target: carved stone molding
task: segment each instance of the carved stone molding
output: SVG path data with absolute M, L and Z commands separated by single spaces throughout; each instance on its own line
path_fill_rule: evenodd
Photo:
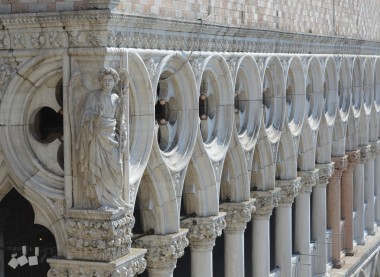
M 334 171 L 334 162 L 330 163 L 322 164 L 316 164 L 316 166 L 319 170 L 319 180 L 316 185 L 317 186 L 319 186 L 326 187 Z
M 177 233 L 166 235 L 155 235 L 145 236 L 139 239 L 134 243 L 138 247 L 147 249 L 146 257 L 147 263 L 147 268 L 158 269 L 170 269 L 174 270 L 178 259 L 184 255 L 184 249 L 189 245 L 189 241 L 186 236 L 189 230 L 186 229 L 182 229 Z
M 125 209 L 101 211 L 95 210 L 75 210 L 73 209 L 68 211 L 68 218 L 66 221 L 66 229 L 68 237 L 68 258 L 82 260 L 101 261 L 110 262 L 128 254 L 131 244 L 131 231 L 135 222 L 131 209 Z
M 256 210 L 253 214 L 253 217 L 268 217 L 272 214 L 273 208 L 277 207 L 279 203 L 280 196 L 280 189 L 278 188 L 273 189 L 275 190 L 263 191 L 252 191 L 250 196 L 256 198 L 255 207 L 256 205 Z
M 316 169 L 313 171 L 299 171 L 297 176 L 301 178 L 301 184 L 299 189 L 298 194 L 310 194 L 312 191 L 312 187 L 316 185 L 319 179 L 319 171 L 320 170 Z
M 276 187 L 280 188 L 281 189 L 280 194 L 279 204 L 282 205 L 289 205 L 293 203 L 294 199 L 298 194 L 298 191 L 301 183 L 301 179 L 302 178 L 298 177 L 296 179 L 288 180 L 277 180 L 276 183 Z
M 354 166 L 360 162 L 361 155 L 360 154 L 360 150 L 355 150 L 357 151 L 346 152 L 347 156 L 348 164 L 346 170 L 353 170 Z
M 92 277 L 96 276 L 113 277 L 133 277 L 143 272 L 146 267 L 146 260 L 144 259 L 145 249 L 137 249 L 131 248 L 129 254 L 115 261 L 106 263 L 102 262 L 79 261 L 75 260 L 58 259 L 48 259 L 47 261 L 50 266 L 47 276 L 50 277 L 67 277 L 71 276 Z
M 371 145 L 365 145 L 367 146 L 362 146 L 359 148 L 360 152 L 360 163 L 362 164 L 366 163 L 367 160 L 371 158 L 372 158 Z
M 252 214 L 256 209 L 254 205 L 255 201 L 254 199 L 250 199 L 250 200 L 239 203 L 224 203 L 220 205 L 220 210 L 227 213 L 225 218 L 226 222 L 226 231 L 241 231 L 245 230 L 247 223 L 251 220 Z
M 201 217 L 189 218 L 181 222 L 181 227 L 189 229 L 187 236 L 189 240 L 191 249 L 207 249 L 211 250 L 215 244 L 215 239 L 222 235 L 222 230 L 226 228 L 226 224 L 225 217 L 226 213 L 220 211 L 219 215 L 210 217 Z
M 9 63 L 0 63 L 0 86 L 7 82 L 9 79 L 12 71 L 12 67 L 11 66 Z

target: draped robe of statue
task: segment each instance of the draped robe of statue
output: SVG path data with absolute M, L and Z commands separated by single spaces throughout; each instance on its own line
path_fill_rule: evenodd
M 122 207 L 127 205 L 122 198 L 123 192 L 123 183 L 122 164 L 120 161 L 119 144 L 116 132 L 117 125 L 123 126 L 115 119 L 119 117 L 121 101 L 117 94 L 113 93 L 106 94 L 101 91 L 96 91 L 88 94 L 84 104 L 80 118 L 79 127 L 79 133 L 76 148 L 79 155 L 79 170 L 83 177 L 86 195 L 90 198 L 90 202 L 94 203 L 98 202 L 98 206 L 114 208 Z

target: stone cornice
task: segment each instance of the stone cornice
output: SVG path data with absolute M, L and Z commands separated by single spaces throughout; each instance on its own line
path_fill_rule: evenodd
M 198 21 L 169 20 L 165 19 L 118 14 L 106 10 L 67 12 L 41 14 L 22 14 L 2 15 L 2 23 L 5 31 L 0 31 L 0 49 L 58 48 L 63 47 L 109 47 L 176 50 L 191 51 L 234 52 L 271 53 L 349 54 L 356 55 L 360 54 L 375 55 L 380 54 L 380 42 L 351 39 L 339 37 L 325 36 L 259 29 L 241 28 L 211 24 L 206 22 L 202 24 Z M 34 29 L 29 31 L 26 26 Z
M 222 235 L 222 230 L 226 228 L 226 224 L 225 217 L 226 213 L 220 212 L 218 216 L 204 217 L 199 217 L 189 218 L 181 222 L 181 227 L 189 229 L 187 236 L 190 243 L 190 248 L 195 250 L 196 249 L 206 249 L 211 251 L 215 243 L 216 238 Z
M 247 222 L 250 222 L 252 214 L 256 209 L 254 205 L 255 199 L 251 199 L 240 203 L 224 203 L 220 205 L 220 210 L 227 213 L 225 218 L 226 222 L 226 231 L 241 231 L 245 230 Z
M 160 269 L 170 269 L 174 270 L 178 258 L 182 257 L 184 254 L 184 249 L 190 244 L 186 236 L 189 230 L 186 229 L 182 229 L 177 233 L 166 235 L 155 235 L 145 236 L 139 239 L 134 243 L 138 247 L 147 249 L 146 258 L 147 264 L 147 268 Z
M 330 162 L 332 163 L 320 164 L 316 164 L 316 168 L 320 169 L 319 170 L 319 182 L 315 185 L 319 186 L 326 187 L 334 171 L 334 162 Z
M 288 180 L 277 180 L 276 183 L 276 187 L 280 188 L 281 189 L 280 194 L 279 204 L 282 205 L 290 205 L 293 203 L 294 199 L 298 194 L 298 191 L 301 183 L 301 179 L 302 178 L 298 177 L 296 179 Z
M 318 181 L 319 177 L 319 171 L 320 170 L 316 169 L 313 171 L 298 171 L 298 175 L 301 179 L 301 186 L 300 186 L 298 194 L 310 194 L 312 191 L 312 187 L 316 185 Z
M 264 217 L 268 217 L 272 214 L 273 208 L 277 207 L 279 203 L 280 196 L 280 189 L 278 188 L 273 189 L 275 190 L 261 191 L 251 191 L 251 197 L 254 197 L 256 200 L 255 207 L 256 205 L 256 210 L 253 214 L 253 217 L 257 218 Z

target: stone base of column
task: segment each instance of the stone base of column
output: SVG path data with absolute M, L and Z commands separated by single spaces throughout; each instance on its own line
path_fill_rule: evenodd
M 373 236 L 375 236 L 377 232 L 377 224 L 375 221 L 374 226 L 373 228 L 368 228 L 367 230 L 367 234 Z
M 316 274 L 312 277 L 330 277 L 330 274 L 326 273 L 322 273 L 324 274 Z
M 359 245 L 365 245 L 367 241 L 368 240 L 364 237 L 360 238 L 356 238 L 355 240 L 358 246 Z
M 147 250 L 143 249 L 130 248 L 129 254 L 114 261 L 108 262 L 85 261 L 79 260 L 70 260 L 62 258 L 52 258 L 47 260 L 51 268 L 48 272 L 47 277 L 72 276 L 99 276 L 132 277 L 143 272 L 146 267 L 146 260 L 143 258 Z
M 341 259 L 337 260 L 333 260 L 333 268 L 335 268 L 339 269 L 344 265 L 344 261 Z

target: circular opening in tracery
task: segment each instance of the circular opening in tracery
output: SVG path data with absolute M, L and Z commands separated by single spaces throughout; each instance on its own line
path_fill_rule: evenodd
M 274 100 L 273 81 L 272 76 L 269 70 L 266 70 L 264 79 L 263 94 L 263 111 L 264 117 L 265 127 L 268 128 L 273 124 L 272 120 L 273 116 L 273 112 L 274 112 L 272 107 L 274 104 Z
M 287 78 L 286 97 L 286 103 L 287 111 L 288 123 L 292 122 L 294 119 L 294 107 L 293 103 L 295 102 L 295 97 L 294 88 L 295 86 L 294 79 L 292 71 L 289 71 L 288 78 Z
M 307 107 L 306 107 L 308 114 L 308 118 L 311 119 L 313 114 L 314 106 L 313 82 L 313 78 L 310 69 L 308 72 L 308 79 L 307 81 L 308 83 L 306 87 L 306 103 Z
M 159 146 L 162 151 L 166 152 L 172 150 L 175 146 L 177 142 L 177 133 L 175 125 L 176 125 L 178 114 L 178 108 L 177 101 L 175 97 L 175 91 L 176 87 L 174 83 L 176 81 L 171 78 L 170 72 L 165 72 L 161 75 L 161 79 L 158 84 L 156 89 L 157 97 L 157 101 L 155 107 L 155 118 L 158 125 L 158 130 L 157 137 Z
M 37 111 L 34 120 L 34 124 L 30 126 L 32 128 L 31 132 L 34 138 L 38 141 L 42 143 L 50 143 L 57 139 L 61 139 L 63 135 L 63 120 L 62 109 L 58 113 L 49 107 L 44 107 Z
M 199 107 L 199 116 L 201 120 L 200 124 L 200 128 L 202 137 L 204 143 L 209 143 L 214 140 L 217 131 L 215 127 L 216 125 L 216 116 L 217 108 L 216 101 L 217 101 L 215 93 L 216 93 L 217 89 L 214 79 L 210 72 L 205 72 L 203 76 L 200 88 Z
M 63 82 L 61 78 L 56 85 L 55 90 L 55 96 L 58 104 L 62 107 L 63 107 Z
M 239 135 L 245 132 L 247 127 L 248 121 L 245 115 L 246 108 L 248 96 L 247 94 L 245 82 L 244 77 L 240 76 L 242 75 L 238 73 L 235 88 L 234 107 L 236 128 Z
M 64 145 L 62 142 L 58 149 L 57 154 L 57 159 L 58 163 L 62 170 L 64 170 Z

